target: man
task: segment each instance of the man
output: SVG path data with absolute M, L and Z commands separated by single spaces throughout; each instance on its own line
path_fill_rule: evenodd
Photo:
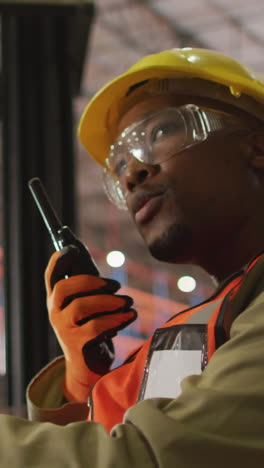
M 88 105 L 79 128 L 80 139 L 92 157 L 104 168 L 106 188 L 111 199 L 120 207 L 128 210 L 152 255 L 161 260 L 176 263 L 194 263 L 203 267 L 218 280 L 219 286 L 214 295 L 202 304 L 179 314 L 158 329 L 152 337 L 120 367 L 111 371 L 112 335 L 136 318 L 131 299 L 117 294 L 118 283 L 88 274 L 64 278 L 78 262 L 78 251 L 72 246 L 52 256 L 46 271 L 46 281 L 50 319 L 65 356 L 54 361 L 35 378 L 28 390 L 29 408 L 32 419 L 55 422 L 60 425 L 27 422 L 1 416 L 0 460 L 5 467 L 8 447 L 14 455 L 9 464 L 13 466 L 80 466 L 183 467 L 262 466 L 264 459 L 264 368 L 263 357 L 264 317 L 264 264 L 263 247 L 264 221 L 261 215 L 264 197 L 264 160 L 263 117 L 264 85 L 244 65 L 215 52 L 196 49 L 175 49 L 145 58 L 100 91 Z M 86 419 L 90 422 L 67 423 Z

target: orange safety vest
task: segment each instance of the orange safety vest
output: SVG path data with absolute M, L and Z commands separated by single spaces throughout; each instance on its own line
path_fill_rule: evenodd
M 179 313 L 155 331 L 153 335 L 126 361 L 121 366 L 114 369 L 99 379 L 92 388 L 88 402 L 90 408 L 89 420 L 99 422 L 105 426 L 108 431 L 116 424 L 121 423 L 126 410 L 141 399 L 153 397 L 177 397 L 180 392 L 180 384 L 182 379 L 188 375 L 201 373 L 206 366 L 214 352 L 218 348 L 229 339 L 229 331 L 233 320 L 231 302 L 243 283 L 249 272 L 264 254 L 259 254 L 249 265 L 245 271 L 241 271 L 231 276 L 214 295 L 202 303 Z

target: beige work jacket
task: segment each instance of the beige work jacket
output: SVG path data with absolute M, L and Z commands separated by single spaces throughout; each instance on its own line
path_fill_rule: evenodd
M 48 422 L 32 422 L 5 415 L 0 416 L 0 467 L 55 468 L 111 468 L 146 468 L 150 467 L 171 468 L 261 468 L 264 464 L 264 262 L 262 262 L 255 273 L 246 284 L 238 296 L 234 306 L 240 312 L 241 303 L 248 303 L 247 307 L 235 319 L 231 328 L 231 338 L 215 352 L 204 372 L 200 375 L 195 375 L 185 378 L 182 385 L 182 394 L 176 399 L 153 399 L 140 402 L 126 412 L 123 423 L 115 426 L 109 435 L 101 424 L 86 421 L 70 423 L 73 411 L 70 404 L 61 408 L 62 400 L 60 385 L 64 370 L 62 358 L 49 366 L 34 380 L 27 396 L 35 401 L 29 401 L 29 411 L 32 417 L 37 417 L 43 420 L 55 421 L 61 425 Z M 86 418 L 86 405 L 81 404 L 79 418 Z

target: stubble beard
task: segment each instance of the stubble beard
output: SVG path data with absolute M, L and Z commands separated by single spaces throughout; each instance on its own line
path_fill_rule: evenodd
M 158 260 L 170 263 L 189 263 L 191 255 L 190 248 L 192 238 L 191 233 L 186 226 L 175 224 L 173 224 L 149 245 L 148 246 L 150 252 L 153 257 Z

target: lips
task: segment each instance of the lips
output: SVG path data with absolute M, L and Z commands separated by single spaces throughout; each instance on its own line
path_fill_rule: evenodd
M 163 192 L 153 193 L 149 193 L 144 192 L 135 195 L 132 204 L 132 208 L 136 222 L 142 224 L 149 222 L 155 215 L 159 209 L 161 205 Z

